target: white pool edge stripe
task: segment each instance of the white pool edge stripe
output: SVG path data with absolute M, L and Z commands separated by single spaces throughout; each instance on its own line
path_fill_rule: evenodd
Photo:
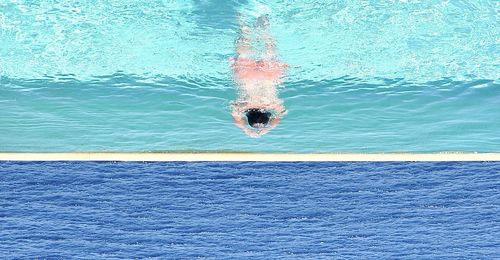
M 500 161 L 500 153 L 394 153 L 306 153 L 302 154 L 298 153 L 119 153 L 83 152 L 81 153 L 0 153 L 0 161 L 188 161 L 289 161 L 389 161 Z

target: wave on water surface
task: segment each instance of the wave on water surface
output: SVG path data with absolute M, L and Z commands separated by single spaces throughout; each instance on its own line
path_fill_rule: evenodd
M 89 80 L 96 76 L 111 75 L 120 71 L 126 74 L 144 77 L 211 77 L 226 79 L 230 77 L 227 58 L 234 54 L 234 41 L 237 37 L 236 17 L 238 13 L 247 14 L 250 22 L 256 11 L 267 12 L 271 20 L 271 30 L 277 40 L 280 56 L 290 65 L 289 80 L 327 80 L 348 75 L 357 78 L 403 78 L 410 81 L 421 82 L 450 78 L 458 80 L 479 79 L 498 79 L 499 72 L 497 55 L 499 51 L 498 40 L 499 35 L 497 7 L 495 1 L 407 1 L 385 2 L 353 1 L 288 1 L 286 5 L 279 1 L 266 1 L 266 6 L 256 1 L 104 1 L 4 1 L 0 3 L 0 76 L 23 79 L 40 78 L 70 73 L 77 79 Z

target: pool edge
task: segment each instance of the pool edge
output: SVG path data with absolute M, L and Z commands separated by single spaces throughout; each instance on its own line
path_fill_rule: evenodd
M 129 153 L 107 152 L 88 152 L 66 153 L 0 153 L 0 161 L 167 161 L 256 161 L 360 161 L 500 161 L 500 153 L 465 153 L 453 152 L 431 153 Z

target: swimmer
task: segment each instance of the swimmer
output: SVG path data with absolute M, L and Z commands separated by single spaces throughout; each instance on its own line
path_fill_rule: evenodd
M 287 65 L 278 61 L 276 52 L 275 41 L 268 32 L 269 20 L 267 16 L 263 15 L 258 18 L 255 28 L 257 35 L 257 39 L 263 42 L 265 47 L 263 52 L 259 58 L 253 58 L 256 52 L 251 43 L 251 28 L 244 24 L 240 17 L 239 21 L 240 27 L 240 35 L 236 42 L 236 47 L 237 57 L 231 59 L 234 78 L 238 88 L 238 98 L 232 105 L 232 115 L 236 125 L 240 128 L 248 135 L 252 137 L 259 137 L 265 134 L 278 125 L 281 119 L 286 113 L 282 100 L 279 99 L 277 87 L 281 84 Z

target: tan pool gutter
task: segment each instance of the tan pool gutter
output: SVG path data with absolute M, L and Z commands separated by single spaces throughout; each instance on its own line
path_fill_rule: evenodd
M 500 161 L 500 153 L 456 153 L 452 152 L 446 153 L 142 153 L 84 152 L 77 153 L 0 153 L 0 161 L 167 161 L 272 161 L 360 161 Z

